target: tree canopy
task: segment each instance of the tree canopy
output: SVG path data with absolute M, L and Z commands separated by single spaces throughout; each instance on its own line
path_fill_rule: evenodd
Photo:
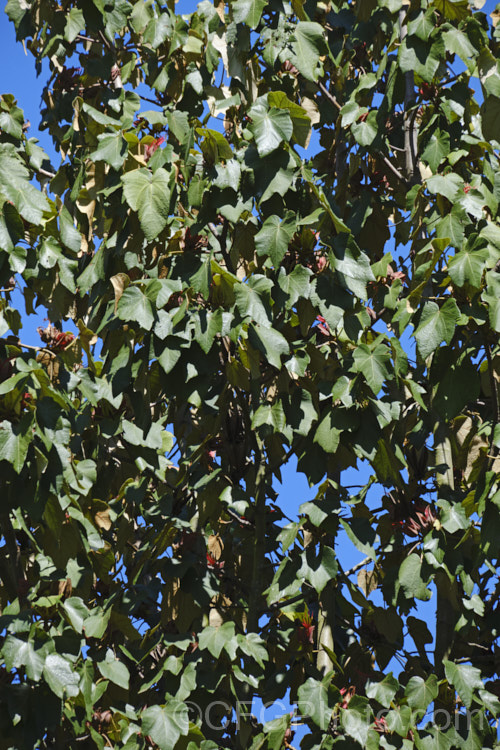
M 289 748 L 297 720 L 306 727 L 301 749 L 386 748 L 429 750 L 498 748 L 495 721 L 499 717 L 500 381 L 500 83 L 498 10 L 490 17 L 464 0 L 205 0 L 185 16 L 172 0 L 9 0 L 5 10 L 39 71 L 49 61 L 41 117 L 61 159 L 50 159 L 28 132 L 20 103 L 7 93 L 0 97 L 0 460 L 2 491 L 0 565 L 0 748 L 261 749 Z M 289 460 L 318 489 L 293 519 L 275 481 Z M 253 699 L 296 706 L 264 725 L 250 713 Z M 38 348 L 22 340 L 35 308 L 49 317 Z M 366 559 L 346 571 L 338 539 L 350 540 Z M 342 481 L 344 471 L 362 466 L 367 480 L 352 492 Z M 436 625 L 421 613 L 435 601 Z

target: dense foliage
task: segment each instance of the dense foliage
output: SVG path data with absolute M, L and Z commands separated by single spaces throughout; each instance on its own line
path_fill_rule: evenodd
M 8 93 L 0 98 L 0 463 L 2 480 L 0 736 L 0 748 L 268 748 L 289 747 L 297 720 L 307 728 L 301 748 L 497 748 L 495 721 L 500 714 L 499 644 L 500 458 L 500 226 L 500 82 L 498 12 L 491 18 L 460 0 L 291 0 L 205 0 L 192 15 L 177 14 L 172 0 L 8 0 L 6 11 L 39 70 L 45 58 L 51 69 L 43 97 L 42 120 L 62 158 L 57 166 L 28 134 L 21 108 Z M 290 460 L 318 491 L 293 521 L 274 481 Z M 249 710 L 256 695 L 266 704 L 282 699 L 297 709 L 263 725 Z M 37 349 L 22 339 L 35 308 L 50 318 Z M 344 570 L 338 538 L 352 541 L 366 558 L 356 569 Z M 354 493 L 341 483 L 345 469 L 362 466 L 369 480 Z M 430 607 L 437 623 L 424 620 Z

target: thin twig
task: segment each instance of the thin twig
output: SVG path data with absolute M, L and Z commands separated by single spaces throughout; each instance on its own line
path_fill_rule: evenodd
M 250 527 L 254 527 L 255 524 L 251 521 L 240 516 L 229 508 L 226 508 L 226 512 L 235 520 L 239 523 L 244 526 Z
M 10 345 L 28 349 L 33 351 L 40 352 L 44 352 L 55 358 L 57 356 L 56 353 L 47 348 L 32 345 L 24 344 L 20 342 L 11 343 L 7 341 L 6 343 Z M 5 341 L 5 339 L 0 339 L 0 341 Z
M 384 162 L 398 179 L 404 184 L 406 185 L 407 184 L 407 180 L 385 155 L 381 155 Z
M 265 612 L 271 612 L 278 609 L 282 609 L 284 607 L 289 606 L 298 602 L 305 598 L 306 594 L 303 592 L 289 599 L 285 600 L 276 601 L 269 605 Z
M 154 100 L 150 98 L 140 94 L 138 94 L 139 98 L 142 100 L 155 105 L 162 108 L 163 110 L 163 105 L 157 101 Z
M 113 48 L 111 44 L 104 34 L 101 30 L 98 31 L 99 35 L 101 38 L 103 42 L 106 47 L 110 52 L 113 51 Z
M 336 98 L 326 87 L 321 81 L 317 81 L 317 85 L 326 98 L 340 111 L 342 107 L 339 103 Z
M 36 171 L 40 174 L 47 177 L 51 178 L 51 179 L 55 177 L 56 175 L 55 173 L 51 172 L 48 171 L 42 168 L 38 168 Z
M 76 39 L 80 41 L 86 41 L 97 44 L 100 44 L 99 40 L 80 34 L 77 34 Z
M 367 557 L 355 565 L 350 569 L 349 570 L 344 572 L 344 576 L 348 577 L 364 567 L 365 567 L 373 561 L 371 557 Z

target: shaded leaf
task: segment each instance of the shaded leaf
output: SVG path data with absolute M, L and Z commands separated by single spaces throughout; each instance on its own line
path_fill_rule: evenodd
M 143 232 L 148 240 L 153 240 L 164 228 L 168 220 L 173 183 L 173 173 L 169 173 L 162 168 L 158 168 L 153 175 L 148 169 L 141 169 L 126 173 L 122 178 L 125 198 L 132 210 L 137 211 Z

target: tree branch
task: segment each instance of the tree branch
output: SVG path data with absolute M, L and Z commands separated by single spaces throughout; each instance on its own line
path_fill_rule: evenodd
M 365 567 L 373 561 L 372 557 L 367 557 L 355 565 L 350 569 L 342 573 L 346 577 L 348 577 L 356 572 L 361 569 Z
M 103 43 L 96 39 L 89 37 L 86 36 L 82 34 L 77 34 L 76 39 L 79 41 L 83 41 L 90 42 L 96 44 L 100 44 Z
M 489 452 L 493 460 L 495 459 L 498 454 L 498 449 L 494 442 L 494 434 L 496 426 L 500 423 L 500 406 L 496 381 L 494 375 L 494 370 L 490 346 L 488 342 L 485 342 L 485 347 L 488 366 L 488 372 L 490 387 L 492 394 L 493 409 L 494 415 L 491 435 Z
M 38 168 L 36 171 L 40 174 L 47 177 L 51 178 L 51 179 L 55 177 L 56 175 L 55 173 L 51 172 L 48 171 L 42 168 Z
M 326 87 L 321 81 L 318 81 L 317 84 L 318 87 L 327 99 L 340 111 L 342 107 L 339 103 L 336 98 Z
M 402 174 L 392 163 L 385 155 L 381 154 L 383 160 L 386 165 L 393 173 L 404 185 L 409 184 L 407 180 Z
M 139 98 L 142 100 L 155 105 L 162 108 L 163 110 L 163 105 L 159 102 L 155 100 L 140 94 L 138 94 Z

